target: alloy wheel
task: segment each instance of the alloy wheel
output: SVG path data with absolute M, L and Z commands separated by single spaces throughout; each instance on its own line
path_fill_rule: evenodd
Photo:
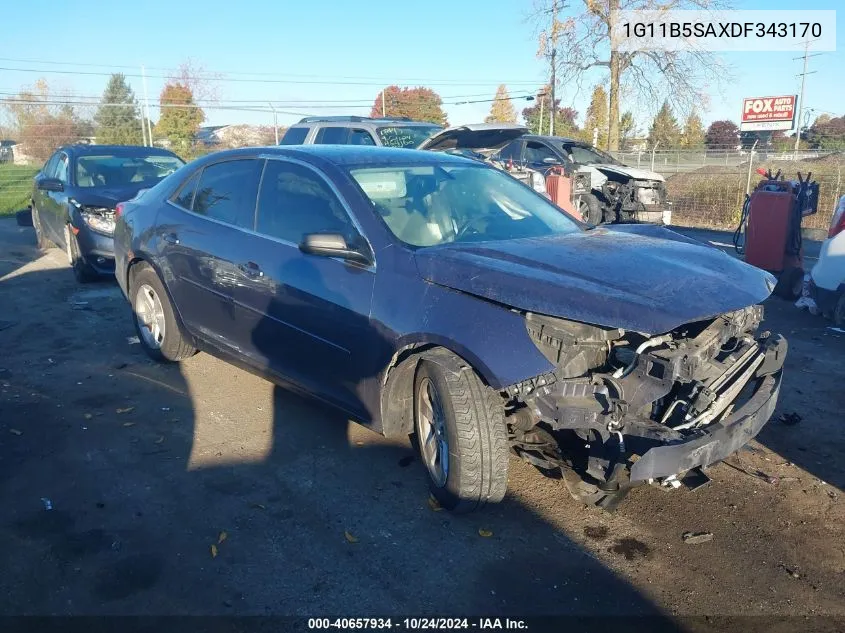
M 157 350 L 161 348 L 165 334 L 165 316 L 161 301 L 155 289 L 147 284 L 143 284 L 138 289 L 135 296 L 134 308 L 135 316 L 139 326 L 139 331 L 146 345 L 151 349 Z
M 420 451 L 423 460 L 435 485 L 439 487 L 445 486 L 449 470 L 449 449 L 446 428 L 446 419 L 440 396 L 434 383 L 428 378 L 424 378 L 419 384 L 416 401 L 417 405 L 416 428 Z

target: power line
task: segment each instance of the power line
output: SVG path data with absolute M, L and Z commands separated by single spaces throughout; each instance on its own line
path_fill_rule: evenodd
M 240 100 L 234 99 L 217 99 L 195 100 L 195 104 L 264 104 L 271 102 L 275 105 L 310 105 L 335 104 L 352 107 L 357 105 L 370 107 L 373 103 L 373 99 L 355 99 L 339 100 L 307 99 L 309 100 L 263 98 L 259 99 Z M 445 104 L 459 105 L 466 103 L 473 103 L 493 100 L 464 101 L 452 103 L 446 100 L 461 99 L 483 96 L 487 96 L 489 92 L 464 95 L 453 95 L 441 97 Z M 87 99 L 92 101 L 92 105 L 97 105 L 102 96 L 69 94 L 66 98 L 79 99 Z M 8 91 L 0 91 L 0 95 L 11 97 L 18 97 L 22 92 L 6 90 Z M 534 96 L 529 93 L 515 95 L 509 99 L 522 99 Z M 139 103 L 144 99 L 138 98 Z M 335 107 L 328 105 L 324 107 Z
M 206 76 L 204 75 L 200 77 L 205 81 L 214 82 L 263 83 L 282 84 L 329 85 L 346 85 L 381 86 L 387 81 L 395 81 L 397 80 L 351 81 L 346 78 L 317 80 L 311 79 L 280 79 Z M 14 72 L 25 72 L 70 75 L 103 76 L 110 76 L 115 73 L 77 70 L 64 70 L 0 67 L 0 70 Z M 422 82 L 434 86 L 446 86 L 463 85 L 486 86 L 499 85 L 501 81 L 489 81 L 485 82 L 457 80 L 439 80 Z M 178 80 L 183 78 L 179 75 L 170 74 L 166 75 L 147 75 L 151 78 Z M 510 84 L 529 85 L 538 85 L 537 81 L 517 81 Z M 142 74 L 134 73 L 122 73 L 125 77 L 142 78 Z M 406 81 L 405 83 L 417 83 L 417 81 Z
M 137 70 L 140 65 L 129 65 L 107 64 L 72 62 L 53 60 L 43 60 L 0 57 L 0 61 L 6 62 L 87 67 Z M 301 73 L 270 73 L 243 71 L 216 71 L 203 69 L 201 73 L 205 79 L 212 80 L 221 75 L 268 77 L 294 77 L 309 78 L 322 76 L 311 73 L 307 74 Z M 460 79 L 406 78 L 402 83 L 413 82 L 436 82 L 466 84 L 466 80 Z M 396 77 L 372 76 L 340 75 L 336 77 L 351 79 L 372 80 L 382 82 L 394 81 Z M 532 84 L 540 83 L 521 79 L 506 80 L 500 79 L 491 79 L 490 81 L 479 85 L 496 85 L 501 83 L 512 84 Z M 174 72 L 173 68 L 148 66 L 147 69 L 168 72 Z M 331 79 L 335 77 L 331 75 L 323 75 L 322 78 Z

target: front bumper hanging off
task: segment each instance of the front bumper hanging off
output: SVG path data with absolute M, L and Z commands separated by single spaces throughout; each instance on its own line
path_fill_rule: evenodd
M 776 406 L 782 379 L 783 370 L 760 378 L 753 394 L 746 403 L 723 421 L 713 424 L 685 440 L 649 449 L 631 466 L 630 479 L 632 483 L 660 479 L 684 473 L 697 467 L 709 466 L 726 458 L 738 450 L 757 435 L 770 418 Z

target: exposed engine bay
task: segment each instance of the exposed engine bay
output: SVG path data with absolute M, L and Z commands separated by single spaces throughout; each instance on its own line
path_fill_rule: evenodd
M 575 498 L 610 509 L 634 485 L 648 483 L 677 487 L 686 471 L 699 470 L 724 458 L 754 436 L 770 415 L 754 406 L 774 408 L 787 346 L 783 336 L 757 332 L 763 313 L 761 306 L 752 306 L 711 319 L 690 323 L 660 335 L 648 336 L 624 330 L 605 328 L 526 312 L 525 323 L 533 343 L 556 368 L 554 372 L 508 387 L 505 394 L 508 427 L 513 451 L 546 473 L 561 472 Z
M 608 223 L 644 222 L 663 224 L 670 224 L 671 204 L 668 198 L 665 180 L 658 174 L 621 165 L 590 164 L 579 166 L 577 173 L 588 174 L 590 182 L 590 192 L 600 209 L 602 221 Z
M 612 174 L 601 186 L 601 195 L 600 199 L 604 201 L 606 208 L 605 216 L 616 222 L 635 221 L 652 217 L 653 213 L 661 213 L 667 204 L 667 197 L 665 183 L 658 180 L 641 180 L 627 179 L 616 174 Z

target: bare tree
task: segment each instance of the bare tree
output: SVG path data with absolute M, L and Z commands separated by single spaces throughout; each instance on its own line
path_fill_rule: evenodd
M 76 142 L 91 132 L 90 125 L 80 117 L 71 100 L 57 97 L 45 80 L 39 79 L 33 86 L 22 89 L 17 95 L 4 99 L 0 103 L 10 116 L 14 132 L 13 137 L 20 142 L 27 156 L 36 161 L 44 162 L 59 145 Z
M 219 81 L 224 77 L 220 74 L 208 71 L 200 64 L 189 58 L 181 64 L 173 75 L 176 82 L 188 88 L 192 94 L 195 102 L 206 105 L 216 103 L 220 98 L 220 90 Z
M 533 16 L 539 29 L 548 29 L 548 16 L 555 13 L 555 7 L 561 10 L 560 30 L 557 43 L 557 54 L 552 67 L 559 78 L 580 83 L 585 74 L 596 68 L 607 68 L 609 73 L 609 113 L 608 148 L 615 151 L 619 144 L 620 96 L 621 85 L 625 85 L 636 97 L 646 98 L 650 103 L 659 103 L 667 98 L 679 112 L 685 115 L 706 98 L 703 90 L 711 82 L 720 83 L 726 79 L 726 69 L 717 57 L 710 52 L 693 49 L 682 51 L 618 51 L 611 47 L 611 19 L 616 10 L 715 10 L 728 8 L 730 0 L 566 0 L 536 0 Z M 558 25 L 555 19 L 551 28 L 556 31 Z

